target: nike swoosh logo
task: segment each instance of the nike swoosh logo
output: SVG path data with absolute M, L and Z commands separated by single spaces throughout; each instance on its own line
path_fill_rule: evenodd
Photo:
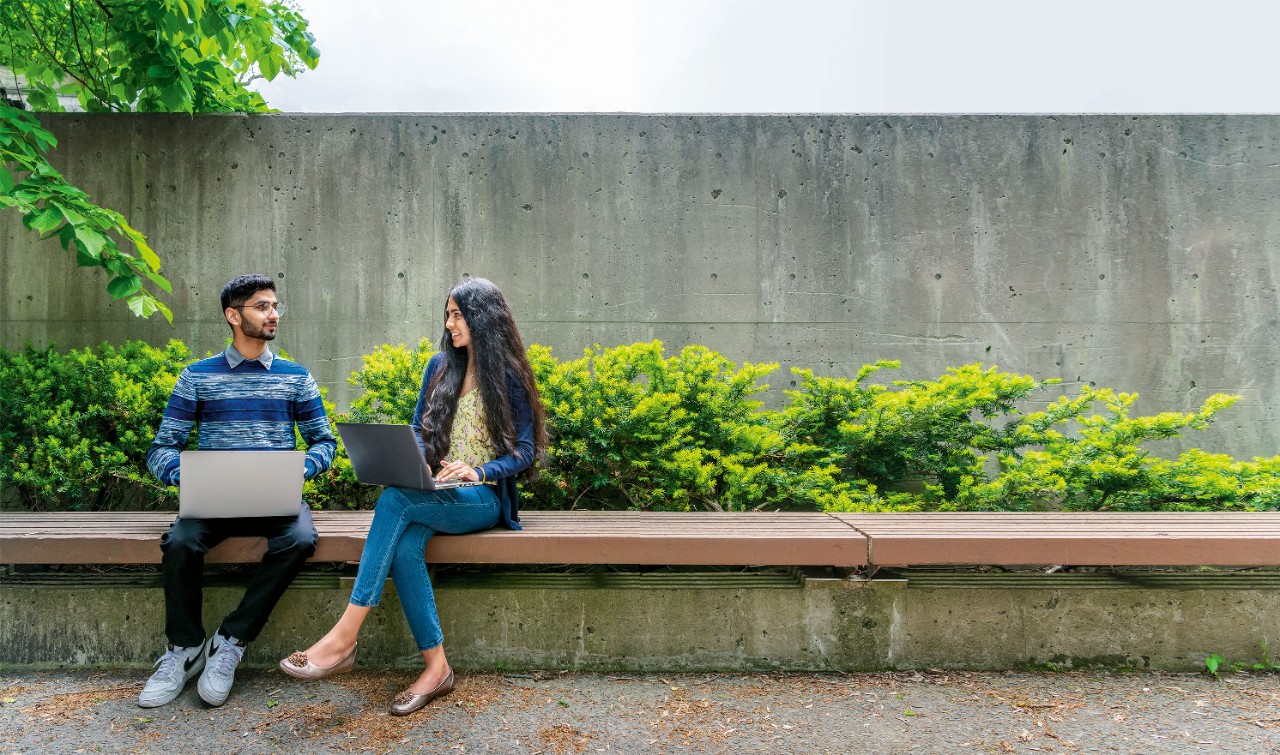
M 194 657 L 189 659 L 184 662 L 184 672 L 190 671 L 196 664 L 202 656 L 198 655 Z

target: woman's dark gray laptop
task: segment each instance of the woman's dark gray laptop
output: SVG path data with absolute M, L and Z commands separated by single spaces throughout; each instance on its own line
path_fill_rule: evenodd
M 337 423 L 337 428 L 360 483 L 426 490 L 437 490 L 476 485 L 482 483 L 457 481 L 437 482 L 426 461 L 413 428 L 408 425 Z
M 180 457 L 179 513 L 181 517 L 197 519 L 281 516 L 295 516 L 299 514 L 305 471 L 303 451 L 210 451 L 182 451 Z

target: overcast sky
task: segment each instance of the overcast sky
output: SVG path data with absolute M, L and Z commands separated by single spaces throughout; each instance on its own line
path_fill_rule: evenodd
M 573 0 L 375 0 L 298 0 L 322 51 L 319 67 L 292 80 L 283 77 L 259 87 L 275 109 L 307 112 L 482 112 L 486 111 L 767 112 L 1280 112 L 1279 64 L 1280 3 L 1238 0 L 1147 2 L 1080 0 L 1068 3 L 1031 0 Z

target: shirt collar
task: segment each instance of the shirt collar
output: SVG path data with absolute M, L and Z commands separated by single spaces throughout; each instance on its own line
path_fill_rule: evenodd
M 263 352 L 256 360 L 248 360 L 230 343 L 224 353 L 224 355 L 230 368 L 234 369 L 246 361 L 257 361 L 262 365 L 264 369 L 270 370 L 274 359 L 274 355 L 268 347 Z

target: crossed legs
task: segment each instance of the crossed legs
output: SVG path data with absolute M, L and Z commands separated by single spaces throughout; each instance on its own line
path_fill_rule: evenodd
M 328 668 L 337 664 L 355 648 L 361 626 L 373 607 L 379 605 L 387 576 L 391 575 L 415 641 L 424 658 L 426 669 L 408 691 L 415 694 L 423 694 L 435 688 L 449 673 L 435 601 L 424 558 L 425 545 L 436 532 L 459 534 L 491 528 L 498 522 L 498 499 L 495 491 L 488 485 L 438 491 L 387 488 L 378 500 L 349 604 L 334 627 L 305 652 L 309 662 L 320 668 Z

